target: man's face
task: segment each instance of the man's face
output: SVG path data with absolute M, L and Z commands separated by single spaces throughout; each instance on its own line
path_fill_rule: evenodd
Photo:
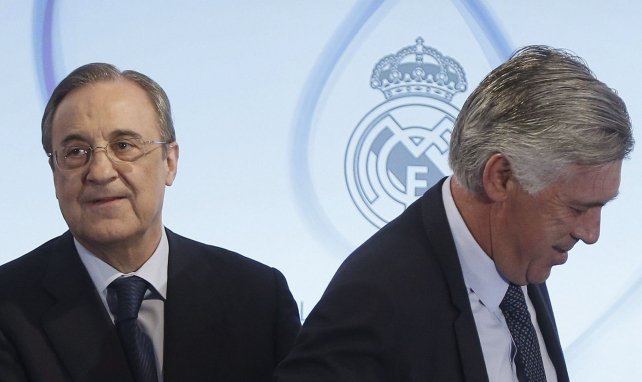
M 132 163 L 114 164 L 102 149 L 92 153 L 92 157 L 86 167 L 66 171 L 55 166 L 53 171 L 56 194 L 63 215 L 71 231 L 78 240 L 92 251 L 111 245 L 140 244 L 140 240 L 158 240 L 162 228 L 161 215 L 165 186 L 172 183 L 177 171 L 178 147 L 170 146 L 166 157 L 162 145 L 152 145 L 148 154 Z M 145 91 L 133 82 L 125 80 L 101 82 L 76 89 L 67 95 L 60 104 L 54 116 L 52 126 L 52 146 L 54 150 L 61 146 L 75 143 L 103 147 L 116 138 L 141 138 L 145 140 L 161 140 L 157 115 Z
M 594 244 L 599 238 L 601 208 L 610 200 L 617 196 L 620 182 L 621 160 L 607 164 L 598 166 L 572 166 L 568 175 L 551 185 L 532 195 L 524 191 L 513 177 L 509 181 L 507 198 L 498 211 L 499 220 L 495 223 L 491 222 L 494 260 L 501 272 L 512 282 L 522 285 L 529 283 L 542 283 L 547 279 L 553 266 L 565 263 L 568 257 L 568 252 L 580 240 L 588 244 Z

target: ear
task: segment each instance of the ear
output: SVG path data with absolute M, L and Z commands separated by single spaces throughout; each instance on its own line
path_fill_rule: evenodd
M 491 200 L 495 202 L 500 202 L 506 199 L 508 192 L 509 182 L 512 176 L 512 172 L 510 163 L 504 155 L 500 153 L 495 153 L 487 160 L 483 172 L 483 186 L 486 196 Z
M 168 186 L 172 185 L 177 173 L 177 167 L 179 155 L 179 146 L 177 142 L 173 142 L 168 145 L 167 151 L 167 155 L 165 159 L 166 164 L 168 172 L 167 172 L 165 184 Z

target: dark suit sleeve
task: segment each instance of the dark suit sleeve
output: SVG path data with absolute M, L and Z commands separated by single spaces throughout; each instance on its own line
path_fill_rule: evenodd
M 275 331 L 277 336 L 275 343 L 276 349 L 275 348 L 276 363 L 280 362 L 290 351 L 299 332 L 301 325 L 298 311 L 298 307 L 289 289 L 285 278 L 282 273 L 275 269 L 273 269 L 276 287 L 275 289 L 277 306 L 275 323 L 277 327 Z
M 16 352 L 13 346 L 0 329 L 0 374 L 2 382 L 26 382 L 28 381 L 22 365 L 18 360 Z

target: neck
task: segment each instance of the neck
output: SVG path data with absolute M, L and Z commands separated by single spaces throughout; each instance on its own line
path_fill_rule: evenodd
M 493 258 L 492 242 L 491 237 L 491 226 L 489 221 L 489 217 L 491 213 L 492 203 L 468 190 L 453 177 L 450 186 L 454 202 L 468 229 L 476 241 L 482 249 L 489 257 Z
M 77 240 L 89 251 L 94 255 L 119 271 L 123 273 L 130 273 L 136 271 L 152 256 L 159 244 L 161 237 L 161 230 L 153 230 L 156 232 L 150 232 L 143 237 L 114 241 L 116 242 L 97 242 L 76 237 Z

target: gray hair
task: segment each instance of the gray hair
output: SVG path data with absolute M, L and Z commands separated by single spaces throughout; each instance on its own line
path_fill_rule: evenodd
M 491 72 L 469 96 L 457 118 L 450 141 L 449 163 L 458 181 L 469 190 L 479 195 L 483 193 L 482 177 L 485 164 L 489 157 L 496 153 L 502 153 L 510 163 L 513 174 L 527 192 L 535 193 L 559 179 L 571 165 L 599 165 L 627 158 L 634 144 L 630 119 L 624 103 L 614 90 L 597 80 L 582 59 L 566 51 L 543 46 L 529 46 L 519 50 L 506 62 Z
M 146 92 L 157 114 L 161 137 L 165 141 L 170 143 L 176 141 L 176 136 L 172 120 L 170 102 L 165 92 L 160 85 L 144 74 L 131 70 L 121 71 L 113 65 L 105 63 L 92 63 L 80 67 L 71 72 L 67 77 L 62 80 L 54 90 L 45 108 L 41 124 L 42 134 L 42 144 L 46 153 L 52 153 L 52 124 L 54 115 L 61 102 L 70 92 L 81 87 L 99 82 L 123 79 L 134 82 Z

